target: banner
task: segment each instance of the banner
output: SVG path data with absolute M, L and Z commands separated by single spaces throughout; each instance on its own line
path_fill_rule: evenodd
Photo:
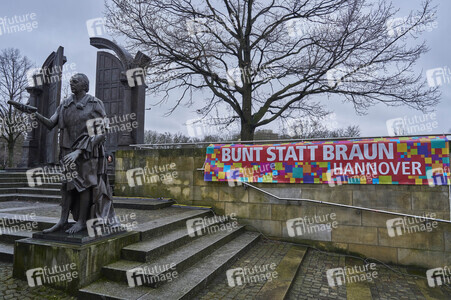
M 409 137 L 322 141 L 261 145 L 223 144 L 210 145 L 207 149 L 204 178 L 205 181 L 233 181 L 281 183 L 326 183 L 330 185 L 343 184 L 396 184 L 419 185 L 446 185 L 450 184 L 449 175 L 449 142 L 446 136 L 427 136 L 425 137 Z

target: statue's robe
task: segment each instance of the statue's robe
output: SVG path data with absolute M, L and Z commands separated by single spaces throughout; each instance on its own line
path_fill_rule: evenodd
M 103 103 L 100 99 L 88 94 L 87 94 L 77 103 L 73 95 L 63 100 L 50 119 L 52 123 L 60 129 L 59 135 L 60 151 L 59 155 L 60 162 L 63 166 L 62 158 L 66 155 L 78 149 L 82 151 L 82 153 L 75 162 L 77 176 L 63 182 L 62 189 L 62 206 L 72 204 L 70 209 L 74 220 L 77 221 L 79 214 L 79 205 L 78 196 L 80 192 L 90 189 L 91 196 L 90 211 L 88 215 L 88 219 L 99 218 L 106 220 L 111 224 L 115 224 L 115 214 L 112 202 L 112 195 L 107 174 L 107 164 L 105 152 L 105 131 L 103 135 L 98 135 L 100 132 L 95 135 L 88 131 L 87 121 L 98 118 L 104 119 L 106 115 Z M 68 168 L 66 172 L 71 173 L 75 171 Z M 96 126 L 96 122 L 92 125 Z

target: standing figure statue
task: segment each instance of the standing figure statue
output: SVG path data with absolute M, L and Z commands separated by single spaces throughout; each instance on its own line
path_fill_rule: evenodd
M 43 232 L 49 233 L 63 230 L 68 227 L 68 219 L 70 211 L 76 223 L 65 231 L 71 235 L 86 228 L 86 221 L 95 218 L 100 218 L 112 225 L 116 225 L 116 218 L 112 202 L 112 196 L 107 175 L 107 161 L 105 151 L 106 131 L 91 134 L 88 128 L 89 120 L 107 118 L 102 100 L 86 93 L 89 89 L 89 80 L 85 74 L 78 73 L 71 77 L 70 84 L 72 95 L 63 100 L 51 117 L 47 118 L 36 112 L 36 108 L 18 103 L 10 103 L 18 109 L 27 113 L 34 113 L 39 121 L 50 130 L 57 126 L 59 130 L 60 163 L 65 166 L 75 165 L 77 177 L 63 181 L 61 190 L 62 196 L 62 205 L 61 217 L 58 223 Z M 69 172 L 74 170 L 65 170 Z

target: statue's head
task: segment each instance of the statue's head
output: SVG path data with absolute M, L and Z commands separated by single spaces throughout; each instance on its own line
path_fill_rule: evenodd
M 80 73 L 76 73 L 78 74 L 73 75 L 70 80 L 71 91 L 74 93 L 78 92 L 83 90 L 87 92 L 89 91 L 89 81 L 88 77 L 84 74 Z

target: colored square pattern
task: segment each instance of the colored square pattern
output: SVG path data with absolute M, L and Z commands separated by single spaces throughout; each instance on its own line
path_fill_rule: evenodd
M 322 141 L 311 141 L 296 143 L 288 143 L 269 145 L 215 144 L 207 147 L 204 178 L 205 181 L 218 181 L 239 180 L 247 182 L 294 183 L 337 184 L 385 184 L 422 185 L 450 185 L 450 178 L 449 141 L 446 136 L 426 136 L 422 137 L 407 137 Z M 362 147 L 367 152 L 353 158 L 350 162 L 341 160 L 327 159 L 320 155 L 316 155 L 315 160 L 305 154 L 303 160 L 288 159 L 280 161 L 274 158 L 270 161 L 222 161 L 222 150 L 231 151 L 237 148 L 256 147 L 261 147 L 265 149 L 279 147 L 314 146 L 321 155 L 325 145 L 347 145 L 347 155 L 351 154 L 351 148 L 356 144 L 369 144 Z M 384 160 L 371 155 L 381 143 L 392 144 L 394 157 Z M 338 165 L 345 172 L 340 175 L 331 175 Z M 239 175 L 234 176 L 227 175 L 238 170 Z M 372 156 L 373 161 L 367 162 Z M 275 150 L 273 157 L 277 157 Z M 378 170 L 373 173 L 373 168 Z M 370 164 L 375 163 L 374 167 Z

